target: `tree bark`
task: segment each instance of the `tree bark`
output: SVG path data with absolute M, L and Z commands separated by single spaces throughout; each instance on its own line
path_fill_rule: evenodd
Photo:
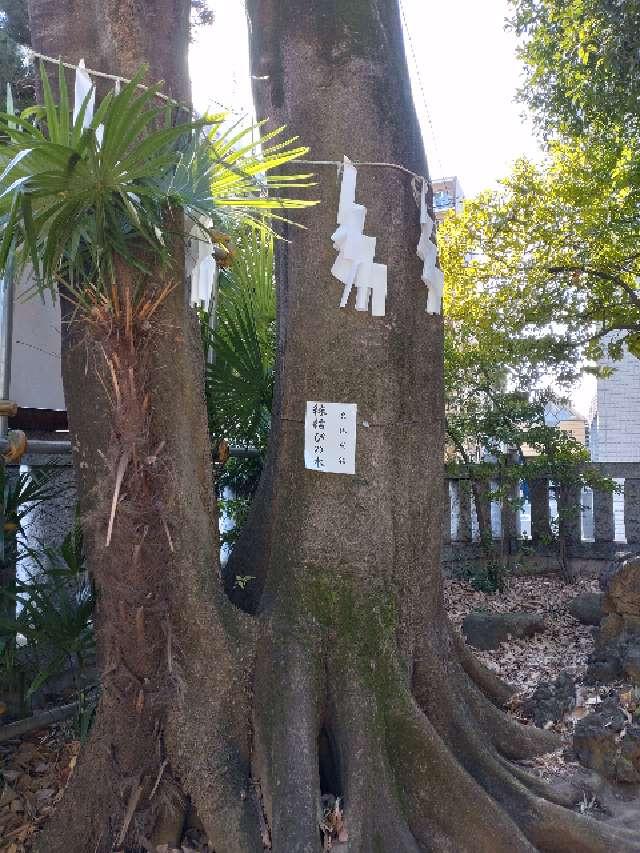
M 195 807 L 216 853 L 258 853 L 262 848 L 260 815 L 250 794 L 250 776 L 261 791 L 275 853 L 319 853 L 319 794 L 342 797 L 351 853 L 569 851 L 640 850 L 637 839 L 580 818 L 541 797 L 542 784 L 510 764 L 550 746 L 549 734 L 521 729 L 503 715 L 466 674 L 444 613 L 439 566 L 443 460 L 442 318 L 425 314 L 426 296 L 417 260 L 418 212 L 408 176 L 394 169 L 360 169 L 358 197 L 369 209 L 366 232 L 378 238 L 377 258 L 390 268 L 387 314 L 382 319 L 338 308 L 341 286 L 330 275 L 337 194 L 335 172 L 321 170 L 317 189 L 323 205 L 305 217 L 308 230 L 295 234 L 279 279 L 279 354 L 269 493 L 273 516 L 252 681 L 253 630 L 221 597 L 199 336 L 184 300 L 179 243 L 173 268 L 152 276 L 151 294 L 175 284 L 152 325 L 125 340 L 97 336 L 78 320 L 69 325 L 64 347 L 65 388 L 92 569 L 100 598 L 97 627 L 104 690 L 95 726 L 64 799 L 39 842 L 42 853 L 153 849 L 159 843 L 177 846 L 187 804 Z M 271 117 L 303 135 L 315 158 L 393 162 L 423 174 L 426 169 L 404 56 L 400 16 L 396 0 L 249 0 L 254 69 Z M 145 58 L 170 91 L 182 99 L 185 1 L 75 4 L 29 0 L 34 49 L 128 75 Z M 358 444 L 356 476 L 318 474 L 303 468 L 303 417 L 307 399 L 358 403 Z M 122 299 L 131 292 L 132 271 L 122 266 L 117 281 Z M 124 389 L 125 408 L 101 395 L 101 385 Z M 109 545 L 105 539 L 118 480 L 123 481 Z
M 140 329 L 125 346 L 125 334 L 103 335 L 65 303 L 63 334 L 63 377 L 89 566 L 96 581 L 99 602 L 95 621 L 103 690 L 95 724 L 63 802 L 39 840 L 39 850 L 48 853 L 148 849 L 148 844 L 179 843 L 187 807 L 196 810 L 217 850 L 261 850 L 258 816 L 249 785 L 250 742 L 248 693 L 252 648 L 252 628 L 241 621 L 223 596 L 219 581 L 219 550 L 203 381 L 203 359 L 197 323 L 184 297 L 183 242 L 176 239 L 173 267 L 155 270 L 144 285 L 150 297 L 172 287 L 148 330 Z M 164 91 L 185 102 L 190 96 L 187 63 L 189 1 L 85 2 L 30 0 L 29 8 L 34 50 L 75 63 L 83 56 L 88 67 L 130 77 L 143 62 L 149 64 L 149 80 L 165 79 Z M 127 299 L 137 282 L 133 271 L 121 263 L 116 281 L 120 298 Z M 110 542 L 106 544 L 113 496 L 123 473 Z M 121 391 L 122 404 L 114 404 L 116 383 Z M 179 221 L 168 230 L 180 231 Z
M 278 363 L 272 438 L 271 523 L 264 592 L 259 609 L 254 715 L 254 775 L 260 779 L 276 852 L 315 853 L 318 849 L 317 804 L 322 793 L 343 797 L 350 851 L 585 851 L 605 851 L 613 845 L 605 829 L 542 799 L 540 784 L 510 762 L 548 749 L 554 741 L 548 734 L 519 728 L 491 704 L 500 690 L 459 655 L 444 613 L 440 569 L 443 441 L 442 318 L 426 314 L 426 293 L 415 252 L 420 220 L 409 176 L 391 168 L 360 167 L 356 199 L 368 208 L 365 233 L 378 237 L 376 259 L 388 265 L 390 283 L 385 317 L 338 308 L 342 287 L 329 273 L 335 254 L 331 242 L 339 196 L 334 169 L 317 167 L 320 206 L 304 216 L 307 229 L 293 238 L 278 277 Z M 398 3 L 385 0 L 355 2 L 310 0 L 302 7 L 293 0 L 249 0 L 253 83 L 262 115 L 300 135 L 314 159 L 395 163 L 425 175 L 426 165 L 407 72 Z M 303 468 L 305 402 L 309 400 L 352 402 L 358 405 L 356 475 L 320 474 Z M 623 849 L 640 849 L 638 840 L 622 832 L 614 841 Z

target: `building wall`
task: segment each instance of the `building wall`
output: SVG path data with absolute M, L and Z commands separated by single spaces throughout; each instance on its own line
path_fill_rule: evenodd
M 437 178 L 432 181 L 432 187 L 434 199 L 434 210 L 437 221 L 441 221 L 450 210 L 460 211 L 464 195 L 460 182 L 456 176 L 451 177 Z
M 586 447 L 587 445 L 587 424 L 585 420 L 581 418 L 577 418 L 572 420 L 565 420 L 558 423 L 558 428 L 572 436 L 576 440 Z
M 593 423 L 591 446 L 594 460 L 604 462 L 640 462 L 640 360 L 626 351 L 622 361 L 612 361 L 608 357 L 602 360 L 601 365 L 613 367 L 615 373 L 609 378 L 598 378 L 597 389 L 596 411 Z
M 42 298 L 38 293 L 25 298 L 26 293 L 33 283 L 32 279 L 26 278 L 16 284 L 14 296 L 10 396 L 21 408 L 65 410 L 61 371 L 60 344 L 60 331 L 61 327 L 59 298 L 54 302 L 48 291 Z

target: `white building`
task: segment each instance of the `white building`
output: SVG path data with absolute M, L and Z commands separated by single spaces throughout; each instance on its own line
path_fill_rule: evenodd
M 457 176 L 449 176 L 451 177 L 435 178 L 432 181 L 433 199 L 434 210 L 437 221 L 441 221 L 450 210 L 458 212 L 461 210 L 464 197 L 463 189 Z
M 601 366 L 611 367 L 614 372 L 610 378 L 598 378 L 590 435 L 590 447 L 593 460 L 601 462 L 640 462 L 640 360 L 625 350 L 623 358 L 616 362 L 607 356 L 601 360 Z

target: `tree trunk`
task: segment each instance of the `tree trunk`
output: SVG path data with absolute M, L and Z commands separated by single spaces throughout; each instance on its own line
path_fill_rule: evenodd
M 471 479 L 472 489 L 478 524 L 479 536 L 480 541 L 483 548 L 490 552 L 493 550 L 493 537 L 491 521 L 491 503 L 489 498 L 490 486 L 488 482 Z
M 197 811 L 217 851 L 261 850 L 258 815 L 249 788 L 248 671 L 251 663 L 252 632 L 223 597 L 219 581 L 219 551 L 203 381 L 203 360 L 197 321 L 185 303 L 182 241 L 176 240 L 173 268 L 153 271 L 144 290 L 152 298 L 171 288 L 149 327 L 108 334 L 74 315 L 66 302 L 63 342 L 63 376 L 88 559 L 98 590 L 96 629 L 103 688 L 96 721 L 65 798 L 38 843 L 42 853 L 99 853 L 116 849 L 137 851 L 180 842 L 187 807 Z M 186 102 L 189 98 L 187 66 L 188 0 L 87 3 L 29 0 L 34 49 L 75 63 L 84 56 L 87 66 L 130 77 L 144 61 L 150 66 L 149 80 L 165 79 L 165 91 Z M 117 279 L 119 299 L 129 299 L 136 283 L 134 272 L 121 264 Z M 113 497 L 121 480 L 110 543 L 106 545 Z M 116 384 L 120 390 L 120 404 L 114 403 Z
M 149 295 L 175 284 L 152 325 L 101 337 L 80 321 L 70 323 L 64 347 L 65 388 L 92 568 L 100 595 L 97 630 L 103 674 L 103 693 L 94 730 L 62 802 L 40 840 L 39 849 L 51 853 L 153 850 L 160 842 L 177 845 L 187 804 L 197 809 L 216 853 L 257 853 L 262 849 L 261 816 L 251 796 L 250 774 L 261 793 L 276 853 L 318 853 L 320 793 L 343 797 L 349 853 L 569 851 L 640 850 L 635 836 L 616 834 L 542 799 L 545 787 L 510 762 L 551 745 L 549 734 L 521 729 L 501 714 L 486 696 L 495 686 L 473 684 L 474 666 L 458 652 L 444 613 L 439 568 L 442 491 L 442 320 L 425 313 L 426 295 L 415 254 L 419 217 L 408 176 L 393 169 L 360 169 L 358 197 L 369 209 L 366 232 L 378 237 L 377 258 L 390 267 L 387 313 L 382 319 L 338 308 L 341 287 L 329 274 L 338 195 L 334 172 L 322 169 L 317 192 L 323 204 L 306 217 L 307 231 L 295 234 L 279 284 L 279 359 L 269 491 L 272 519 L 265 584 L 257 623 L 258 651 L 250 683 L 253 632 L 221 595 L 198 335 L 183 295 L 179 242 L 173 269 L 150 277 Z M 303 135 L 315 158 L 391 161 L 421 173 L 426 170 L 404 57 L 398 5 L 388 0 L 250 0 L 253 62 L 271 117 Z M 145 58 L 170 91 L 183 99 L 186 1 L 82 4 L 29 0 L 34 49 L 128 75 Z M 307 399 L 358 403 L 358 448 L 356 476 L 318 474 L 303 468 L 303 417 Z M 127 299 L 133 283 L 131 269 L 119 268 L 118 298 Z M 101 386 L 121 389 L 120 403 L 106 401 Z M 112 497 L 121 480 L 120 496 L 113 519 Z
M 332 167 L 317 167 L 320 205 L 304 218 L 307 230 L 294 236 L 279 280 L 279 351 L 272 440 L 271 537 L 257 648 L 254 773 L 260 778 L 276 852 L 315 853 L 318 849 L 318 802 L 322 793 L 343 797 L 350 851 L 563 851 L 612 849 L 604 829 L 542 799 L 543 786 L 510 762 L 549 747 L 552 740 L 546 733 L 521 729 L 504 717 L 467 676 L 474 669 L 460 661 L 443 609 L 440 569 L 443 443 L 442 318 L 426 314 L 426 293 L 416 252 L 420 223 L 409 176 L 391 168 L 360 167 L 356 199 L 368 208 L 365 233 L 378 237 L 376 259 L 389 265 L 389 291 L 385 317 L 338 308 L 342 286 L 329 273 L 335 254 L 331 242 L 338 200 L 338 183 Z M 412 102 L 398 3 L 385 0 L 358 2 L 308 0 L 302 8 L 291 0 L 248 0 L 254 82 L 261 112 L 275 124 L 285 123 L 310 146 L 312 159 L 396 163 L 418 173 L 426 174 L 420 131 Z M 305 403 L 308 399 L 358 403 L 356 476 L 317 473 L 303 467 Z M 623 834 L 616 839 L 622 849 L 640 849 L 639 841 Z

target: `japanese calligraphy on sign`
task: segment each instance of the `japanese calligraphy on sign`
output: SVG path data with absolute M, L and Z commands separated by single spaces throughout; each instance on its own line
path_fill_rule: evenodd
M 357 405 L 330 402 L 308 401 L 306 406 L 305 423 L 305 441 L 304 456 L 306 468 L 327 473 L 355 474 L 356 429 Z

